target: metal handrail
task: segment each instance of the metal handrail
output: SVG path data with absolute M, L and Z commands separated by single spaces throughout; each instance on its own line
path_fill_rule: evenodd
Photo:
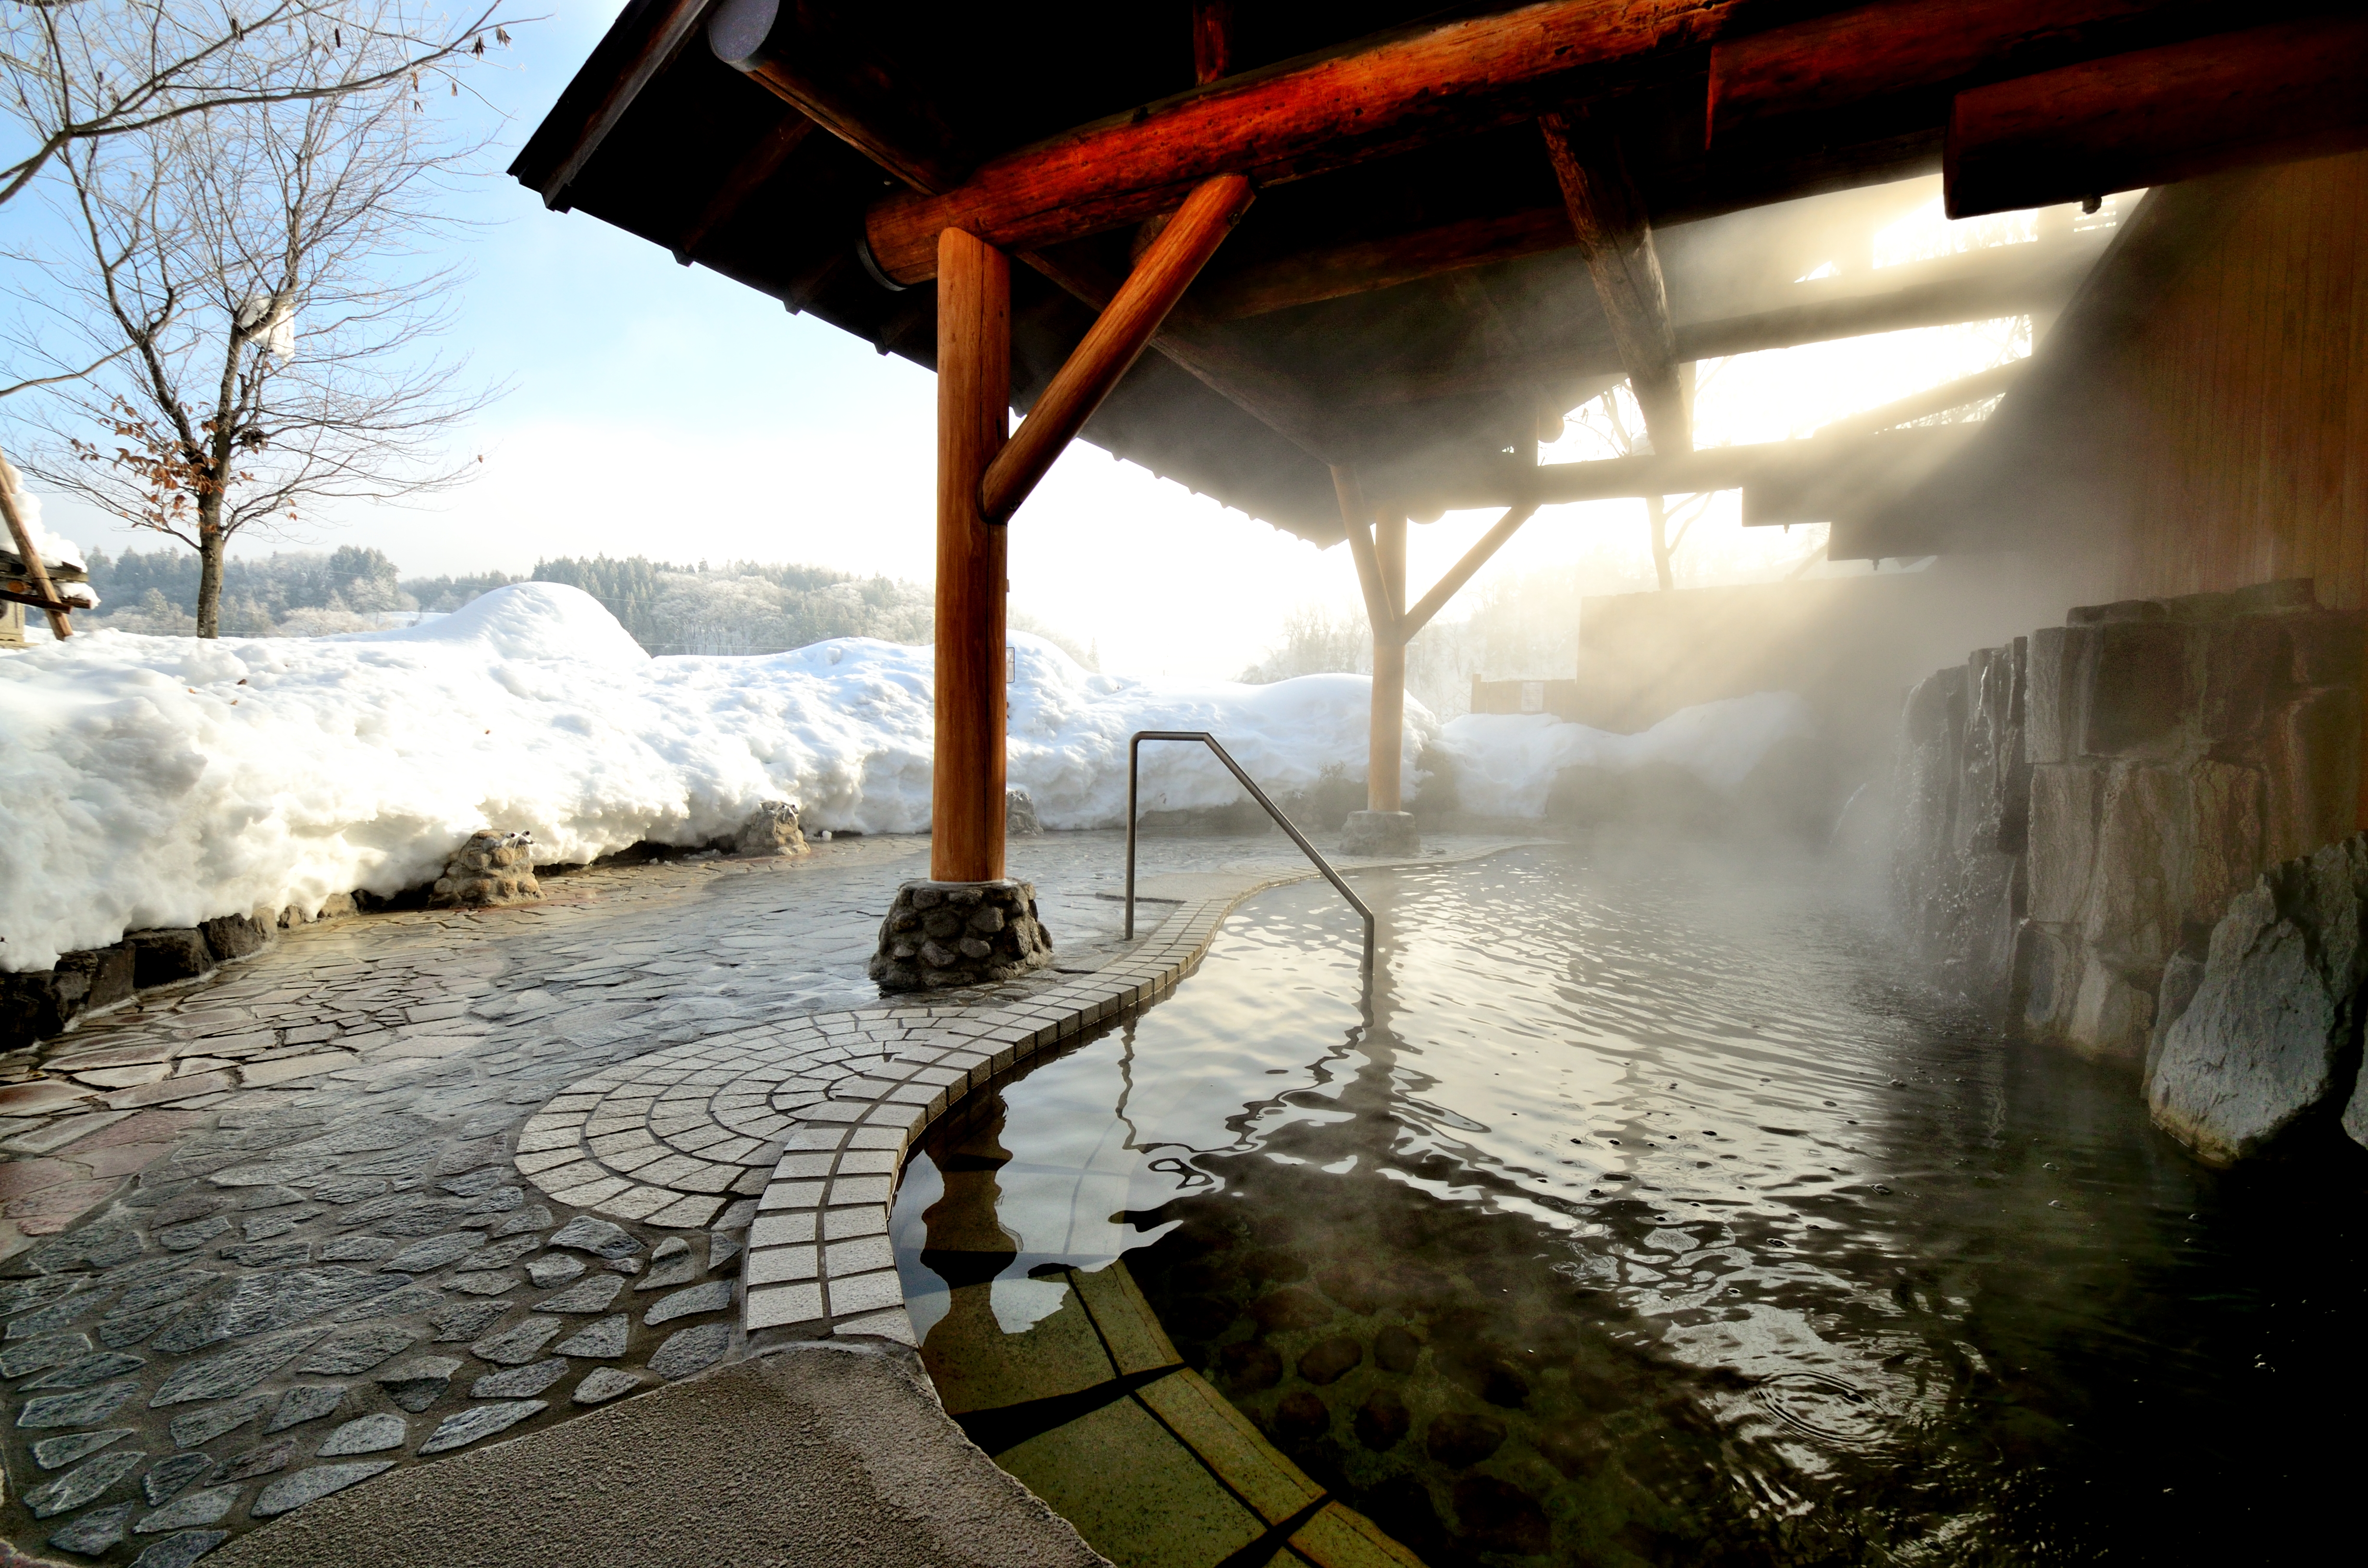
M 1134 929 L 1139 763 L 1139 747 L 1144 741 L 1199 742 L 1207 745 L 1362 918 L 1365 926 L 1364 970 L 1369 976 L 1373 969 L 1377 926 L 1372 910 L 1350 890 L 1335 869 L 1212 735 L 1205 732 L 1144 732 L 1134 733 L 1130 741 L 1127 824 L 1126 828 L 1125 939 L 1133 940 Z

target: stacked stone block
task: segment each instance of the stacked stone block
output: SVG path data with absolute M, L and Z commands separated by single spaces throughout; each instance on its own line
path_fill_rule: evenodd
M 530 866 L 532 845 L 530 834 L 485 829 L 475 832 L 455 854 L 431 889 L 428 903 L 431 907 L 495 906 L 537 900 L 542 895 Z
M 979 882 L 912 881 L 903 885 L 881 929 L 878 948 L 867 972 L 885 991 L 916 991 L 1009 980 L 1052 963 L 1052 943 L 1038 916 L 1032 882 L 1003 880 Z
M 1895 900 L 1907 917 L 1910 946 L 1953 987 L 1978 999 L 2003 995 L 2011 971 L 2018 927 L 2024 913 L 2030 770 L 2025 755 L 2027 639 L 2017 639 L 2010 646 L 1975 651 L 1964 665 L 1939 672 L 1914 689 L 1905 708 L 1903 743 L 1894 781 L 1896 838 L 1892 867 Z
M 1895 790 L 1894 892 L 1916 947 L 1972 996 L 2001 1006 L 2005 1026 L 2021 1036 L 2137 1066 L 2154 1035 L 2166 983 L 2192 994 L 2213 927 L 2264 868 L 2305 855 L 2352 833 L 2360 790 L 2362 617 L 2319 608 L 2306 579 L 2218 594 L 2089 607 L 2009 647 L 1987 650 L 1922 683 L 1909 698 Z
M 2153 1032 L 2166 971 L 2180 954 L 2200 962 L 2214 927 L 2262 869 L 2351 835 L 2359 811 L 2362 618 L 2319 608 L 2306 580 L 2216 595 L 2128 602 L 2082 610 L 2032 640 L 2030 900 L 2016 958 L 2012 1006 L 2020 1031 L 2099 1057 L 2138 1062 Z

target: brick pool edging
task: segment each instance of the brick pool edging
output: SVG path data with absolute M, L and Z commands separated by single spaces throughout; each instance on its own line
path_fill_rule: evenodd
M 895 1186 L 908 1151 L 936 1120 L 966 1096 L 1036 1054 L 1106 1020 L 1163 996 L 1196 970 L 1226 916 L 1251 895 L 1315 876 L 1313 869 L 1250 875 L 1212 895 L 1180 902 L 1137 949 L 1096 971 L 1014 1001 L 916 1000 L 871 1009 L 828 1013 L 722 1034 L 629 1060 L 568 1085 L 522 1127 L 513 1159 L 526 1179 L 559 1202 L 658 1227 L 708 1226 L 731 1202 L 756 1199 L 740 1301 L 744 1345 L 839 1335 L 872 1336 L 915 1345 L 888 1229 Z M 1456 865 L 1538 841 L 1508 839 L 1452 856 L 1370 861 L 1353 870 Z
M 1104 969 L 1018 1001 L 982 1006 L 952 998 L 824 1014 L 713 1037 L 630 1060 L 573 1084 L 548 1102 L 522 1127 L 513 1161 L 527 1180 L 561 1203 L 666 1228 L 706 1226 L 734 1199 L 757 1199 L 744 1269 L 743 1331 L 765 1338 L 860 1335 L 914 1344 L 888 1233 L 889 1209 L 906 1153 L 932 1123 L 968 1094 L 1040 1051 L 1168 992 L 1197 967 L 1224 917 L 1246 898 L 1304 876 L 1251 877 L 1223 895 L 1178 904 L 1136 949 Z

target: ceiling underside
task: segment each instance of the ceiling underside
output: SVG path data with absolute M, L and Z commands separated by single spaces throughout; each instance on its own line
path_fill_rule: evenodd
M 1521 120 L 1266 187 L 1179 308 L 1176 326 L 1318 413 L 1322 439 L 1287 437 L 1156 350 L 1146 352 L 1084 430 L 1102 449 L 1321 544 L 1342 535 L 1327 460 L 1352 461 L 1411 503 L 1429 483 L 1452 503 L 1460 475 L 1531 461 L 1540 412 L 1561 413 L 1620 378 L 1620 360 L 1536 126 Z M 1622 154 L 1654 228 L 1682 358 L 2061 306 L 2095 256 L 2095 245 L 2028 246 L 1879 271 L 1867 264 L 1873 231 L 1931 199 L 1940 161 L 1946 92 L 1895 94 L 1704 144 L 1710 51 L 1700 43 L 1650 52 L 1586 78 L 1585 109 L 1617 131 Z M 626 9 L 511 168 L 521 182 L 927 368 L 935 358 L 935 285 L 885 288 L 858 256 L 867 208 L 904 187 L 848 141 L 819 131 L 759 81 L 719 61 L 685 0 L 639 0 Z M 859 65 L 934 115 L 959 163 L 975 162 L 1192 88 L 1191 6 L 1179 0 L 1121 6 L 1049 4 L 913 11 L 827 5 L 796 6 Z M 1440 15 L 1411 5 L 1308 5 L 1239 8 L 1230 68 L 1240 74 Z M 1012 268 L 1014 403 L 1028 407 L 1093 322 L 1094 309 L 1031 267 Z M 1126 273 L 1134 230 L 1124 227 L 1047 249 L 1045 270 L 1114 280 Z M 1728 29 L 1781 26 L 1836 6 L 1704 3 Z M 639 66 L 647 78 L 597 138 L 585 131 Z

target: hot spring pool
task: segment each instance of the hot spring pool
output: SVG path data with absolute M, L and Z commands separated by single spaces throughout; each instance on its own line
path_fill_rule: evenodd
M 2214 1176 L 2149 1129 L 2129 1077 L 2048 1050 L 2005 1045 L 1893 969 L 1880 912 L 1813 860 L 1727 864 L 1697 850 L 1570 846 L 1358 880 L 1381 920 L 1381 966 L 1360 1000 L 1354 919 L 1320 881 L 1263 893 L 1234 914 L 1198 975 L 1144 1015 L 1030 1069 L 942 1122 L 908 1166 L 894 1221 L 908 1301 L 939 1384 L 1060 1312 L 1075 1268 L 1122 1261 L 1179 1353 L 1313 1479 L 1431 1563 L 2248 1562 L 2351 1536 L 2345 1488 L 2360 1471 L 2362 1160 Z M 1136 1546 L 1087 1537 L 1120 1561 L 1156 1561 L 1174 1543 Z

